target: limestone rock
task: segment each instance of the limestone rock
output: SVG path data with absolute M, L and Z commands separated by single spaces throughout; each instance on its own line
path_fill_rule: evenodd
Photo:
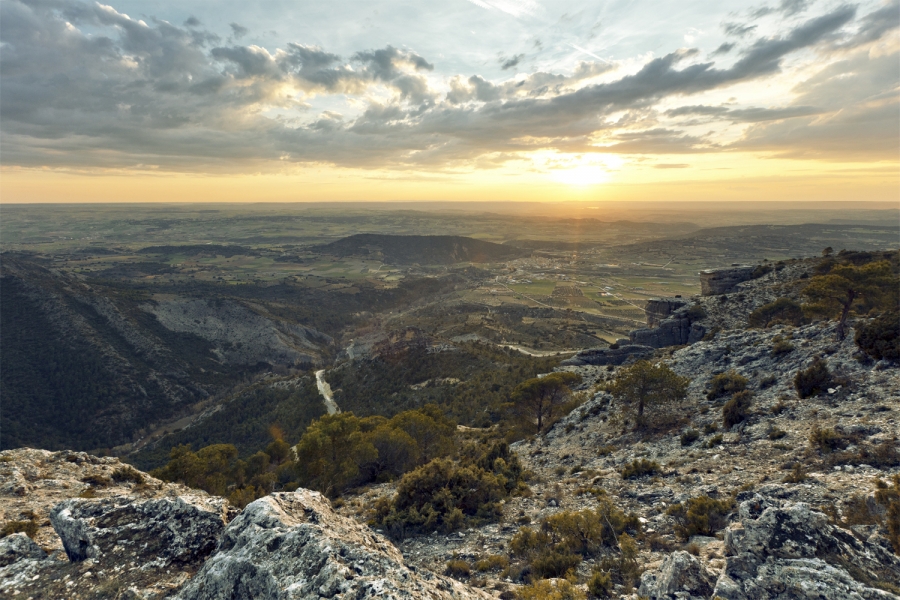
M 28 559 L 42 560 L 47 557 L 46 553 L 32 540 L 26 534 L 19 532 L 0 539 L 0 567 L 5 567 L 21 560 Z
M 736 266 L 732 267 L 705 270 L 700 272 L 701 288 L 701 295 L 708 296 L 728 293 L 734 290 L 735 286 L 740 283 L 750 280 L 755 267 L 753 266 Z
M 74 562 L 91 558 L 103 561 L 104 557 L 114 557 L 116 561 L 135 560 L 146 570 L 155 568 L 160 569 L 174 565 L 180 568 L 196 568 L 215 548 L 218 538 L 225 526 L 225 504 L 224 500 L 197 496 L 178 496 L 180 497 L 144 500 L 122 497 L 98 500 L 86 499 L 69 499 L 55 506 L 50 513 L 51 523 L 61 539 L 69 559 Z
M 564 360 L 560 364 L 564 366 L 605 365 L 620 365 L 631 359 L 637 360 L 651 356 L 654 349 L 648 346 L 631 344 L 614 348 L 592 348 L 579 351 L 576 355 L 571 358 Z
M 740 504 L 741 525 L 726 529 L 725 546 L 727 557 L 724 572 L 716 583 L 714 595 L 726 600 L 753 600 L 766 598 L 853 599 L 886 599 L 898 596 L 872 586 L 872 582 L 887 581 L 895 585 L 900 584 L 900 559 L 875 536 L 862 543 L 849 532 L 830 524 L 826 515 L 812 510 L 809 505 L 801 502 L 779 505 L 778 501 L 755 495 Z
M 663 320 L 672 314 L 677 310 L 687 305 L 688 301 L 680 298 L 660 298 L 658 299 L 651 299 L 647 301 L 644 309 L 648 327 L 652 328 L 656 326 Z
M 292 493 L 277 493 L 253 502 L 226 528 L 216 552 L 177 596 L 183 600 L 222 600 L 235 598 L 252 598 L 258 600 L 298 600 L 341 597 L 359 600 L 376 597 L 430 599 L 486 599 L 490 596 L 452 580 L 426 571 L 417 572 L 404 564 L 402 555 L 395 547 L 360 524 L 335 513 L 327 499 L 318 493 L 302 489 Z
M 653 600 L 659 600 L 679 597 L 683 598 L 692 597 L 708 598 L 713 589 L 714 577 L 701 564 L 694 556 L 684 551 L 677 551 L 669 555 L 656 571 L 646 571 L 642 576 L 639 592 L 640 597 L 647 597 Z

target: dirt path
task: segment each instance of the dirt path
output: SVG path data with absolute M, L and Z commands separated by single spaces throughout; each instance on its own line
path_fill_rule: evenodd
M 316 372 L 316 380 L 318 389 L 323 398 L 328 414 L 332 415 L 341 412 L 334 400 L 330 386 L 326 380 L 325 382 L 323 375 L 326 370 L 323 369 Z

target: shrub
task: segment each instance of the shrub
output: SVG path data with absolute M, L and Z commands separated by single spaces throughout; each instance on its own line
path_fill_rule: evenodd
M 751 415 L 750 410 L 752 403 L 752 394 L 748 389 L 733 395 L 731 399 L 724 405 L 722 410 L 723 418 L 723 424 L 725 429 L 729 429 L 747 419 Z
M 817 358 L 807 369 L 798 371 L 794 379 L 794 385 L 800 398 L 808 398 L 820 394 L 826 390 L 831 380 L 831 375 L 824 360 Z
M 773 375 L 768 375 L 763 377 L 760 381 L 759 386 L 761 390 L 769 388 L 777 383 L 777 377 Z
M 715 376 L 710 381 L 708 385 L 709 390 L 707 396 L 707 400 L 713 400 L 722 396 L 737 393 L 745 390 L 749 380 L 732 370 Z
M 878 468 L 885 469 L 900 465 L 900 454 L 897 447 L 897 439 L 883 441 L 873 446 L 865 443 L 859 443 L 855 451 L 830 452 L 827 462 L 831 465 L 860 465 L 864 464 Z
M 583 557 L 594 556 L 604 548 L 614 548 L 620 545 L 619 539 L 627 531 L 640 532 L 640 522 L 635 514 L 626 514 L 614 506 L 608 498 L 600 495 L 597 508 L 593 510 L 571 511 L 562 511 L 542 519 L 538 530 L 523 526 L 510 541 L 510 549 L 513 554 L 526 560 L 531 566 L 532 572 L 539 577 L 559 577 L 578 565 Z
M 470 566 L 466 561 L 458 559 L 452 559 L 447 562 L 444 574 L 448 576 L 457 578 L 470 576 L 471 570 Z
M 682 447 L 689 446 L 695 442 L 700 436 L 699 432 L 695 429 L 691 428 L 683 432 L 680 438 L 680 442 Z
M 782 481 L 785 483 L 801 483 L 807 480 L 808 478 L 800 463 L 794 463 L 790 473 L 784 477 Z
M 532 573 L 540 579 L 565 577 L 569 572 L 574 570 L 582 561 L 582 557 L 576 553 L 554 550 L 539 554 L 531 563 Z
M 480 572 L 503 570 L 507 569 L 509 566 L 509 561 L 507 557 L 503 555 L 490 555 L 485 558 L 478 561 L 475 566 L 476 570 Z
M 661 469 L 660 465 L 656 462 L 645 459 L 637 459 L 624 466 L 620 472 L 623 479 L 631 479 L 641 477 L 647 475 L 653 475 L 658 473 Z
M 886 514 L 886 527 L 888 531 L 888 537 L 892 544 L 895 554 L 900 555 L 900 475 L 893 475 L 893 485 L 889 486 L 884 482 L 879 479 L 876 483 L 877 488 L 875 495 L 876 501 L 887 509 Z
M 755 268 L 751 273 L 751 278 L 755 279 L 759 278 L 772 271 L 774 267 L 768 264 L 758 264 Z
M 707 317 L 707 313 L 701 305 L 697 304 L 693 304 L 685 313 L 690 321 L 698 321 L 703 319 Z
M 730 499 L 717 500 L 704 496 L 689 499 L 685 502 L 670 506 L 667 510 L 667 514 L 674 517 L 676 524 L 675 531 L 682 537 L 687 539 L 695 535 L 710 536 L 725 527 L 727 523 L 727 515 L 733 510 L 734 502 Z
M 715 435 L 708 440 L 706 444 L 707 448 L 712 448 L 716 446 L 721 445 L 724 439 L 723 434 L 720 433 Z
M 559 579 L 554 581 L 544 580 L 540 580 L 521 588 L 518 595 L 521 600 L 583 600 L 585 597 L 585 593 L 571 582 L 565 579 Z
M 817 425 L 812 428 L 809 438 L 810 445 L 822 452 L 827 454 L 847 447 L 852 440 L 849 436 L 842 435 L 833 429 L 822 429 Z
M 97 474 L 92 474 L 82 478 L 81 481 L 95 487 L 106 487 L 112 483 L 111 479 L 105 476 Z
M 144 478 L 141 473 L 129 465 L 125 465 L 125 466 L 115 469 L 111 475 L 112 480 L 116 482 L 116 483 L 131 482 L 139 484 L 144 482 Z
M 459 464 L 440 457 L 403 476 L 392 499 L 380 499 L 376 506 L 375 524 L 385 527 L 392 537 L 401 538 L 412 533 L 438 531 L 449 532 L 461 528 L 468 522 L 482 522 L 496 520 L 502 513 L 500 501 L 523 485 L 521 465 L 516 455 L 509 451 L 508 445 L 502 442 L 469 447 L 464 451 Z
M 610 573 L 602 571 L 598 569 L 593 572 L 591 577 L 587 582 L 588 591 L 593 597 L 603 599 L 611 597 L 613 589 L 612 579 Z
M 36 535 L 38 531 L 38 523 L 33 519 L 19 521 L 15 520 L 6 522 L 0 531 L 0 539 L 16 533 L 25 533 L 28 537 L 33 539 Z
M 767 328 L 776 324 L 784 324 L 796 326 L 803 324 L 805 320 L 802 309 L 800 304 L 788 298 L 779 298 L 773 302 L 760 307 L 749 314 L 748 319 L 748 326 L 758 328 Z
M 776 440 L 784 438 L 787 434 L 786 432 L 776 427 L 772 427 L 767 434 L 768 439 L 772 440 Z
M 775 342 L 772 347 L 771 352 L 772 356 L 778 356 L 792 352 L 795 348 L 789 341 L 781 339 Z
M 855 337 L 855 343 L 861 350 L 874 359 L 900 360 L 900 313 L 893 311 L 884 314 L 869 322 L 857 326 Z

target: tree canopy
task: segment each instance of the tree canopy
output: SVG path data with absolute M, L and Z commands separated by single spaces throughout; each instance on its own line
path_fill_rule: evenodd
M 838 318 L 837 336 L 838 340 L 843 340 L 846 334 L 846 324 L 851 312 L 854 308 L 888 308 L 897 306 L 898 288 L 896 279 L 893 275 L 890 263 L 886 261 L 879 261 L 859 266 L 848 264 L 835 265 L 827 274 L 814 276 L 803 292 L 812 302 L 804 307 L 808 313 Z
M 513 406 L 516 413 L 530 422 L 536 424 L 537 433 L 542 432 L 547 421 L 553 418 L 554 412 L 558 412 L 560 405 L 564 404 L 571 393 L 571 386 L 581 382 L 581 377 L 574 373 L 565 371 L 552 373 L 541 377 L 529 379 L 517 386 L 512 395 Z
M 653 364 L 646 360 L 641 360 L 620 373 L 610 390 L 613 395 L 627 406 L 635 410 L 639 421 L 643 418 L 646 407 L 663 405 L 680 401 L 685 398 L 690 379 L 686 377 L 679 376 L 666 365 L 662 364 Z

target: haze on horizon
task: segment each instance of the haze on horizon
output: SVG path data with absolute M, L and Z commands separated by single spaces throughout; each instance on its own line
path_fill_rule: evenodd
M 2 0 L 0 16 L 0 202 L 437 200 L 526 201 L 736 200 L 897 201 L 900 174 L 900 1 L 775 0 L 751 5 L 742 2 L 458 0 L 439 4 L 349 1 L 329 4 L 276 1 L 259 4 L 120 0 L 109 5 L 73 0 Z

